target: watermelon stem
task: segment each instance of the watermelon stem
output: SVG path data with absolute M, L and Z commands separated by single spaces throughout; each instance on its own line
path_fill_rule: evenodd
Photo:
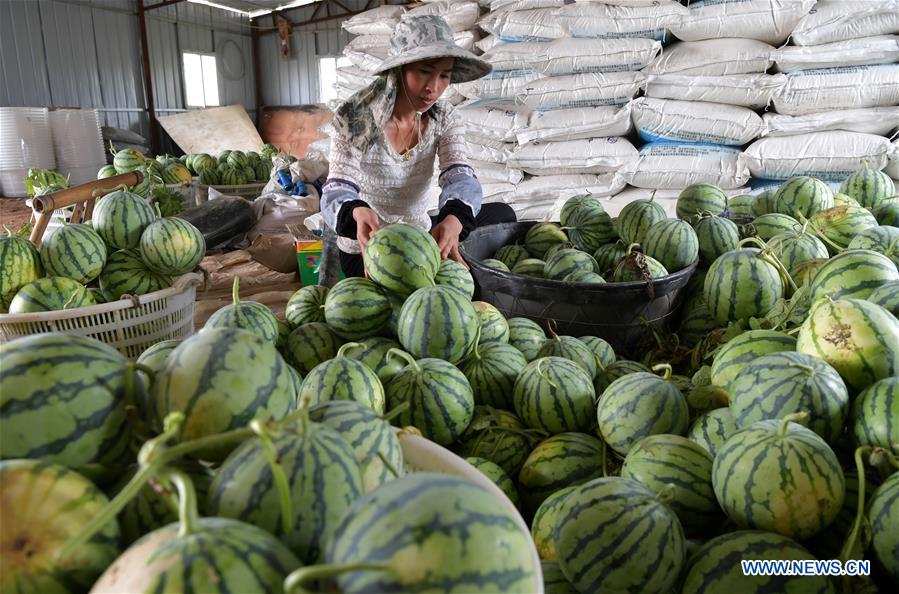
M 400 404 L 391 410 L 384 414 L 380 416 L 381 419 L 388 423 L 410 408 L 411 404 L 407 401 Z
M 400 478 L 400 475 L 398 471 L 390 462 L 384 455 L 382 452 L 379 451 L 375 453 L 390 473 L 396 478 Z
M 652 367 L 652 371 L 656 372 L 660 371 L 664 371 L 662 378 L 664 380 L 669 380 L 672 374 L 672 365 L 665 363 L 661 364 L 658 364 Z
M 178 492 L 179 506 L 179 527 L 178 538 L 185 538 L 196 532 L 200 521 L 197 505 L 196 491 L 190 478 L 182 471 L 175 468 L 166 468 L 157 473 L 160 479 L 167 480 L 174 484 Z
M 407 365 L 412 368 L 415 373 L 419 374 L 421 370 L 414 357 L 410 354 L 402 350 L 394 348 L 391 348 L 387 353 L 387 358 L 388 362 L 392 357 L 398 357 L 406 361 Z
M 240 278 L 239 276 L 235 276 L 232 287 L 232 294 L 233 304 L 237 306 L 240 302 L 239 295 L 239 286 Z
M 778 432 L 778 436 L 783 437 L 785 436 L 788 430 L 790 422 L 797 422 L 802 421 L 808 417 L 808 412 L 802 411 L 800 412 L 792 413 L 787 415 L 781 419 L 781 424 L 780 428 Z
M 872 446 L 861 446 L 855 450 L 854 458 L 858 475 L 858 486 L 856 516 L 851 530 L 841 549 L 840 556 L 840 560 L 846 562 L 851 556 L 858 545 L 860 551 L 868 547 L 860 542 L 862 526 L 865 516 L 865 494 L 866 484 L 864 456 L 869 455 L 872 450 Z
M 336 576 L 351 571 L 391 571 L 390 565 L 383 563 L 370 563 L 360 562 L 358 563 L 334 564 L 322 564 L 303 567 L 294 571 L 287 576 L 284 583 L 284 594 L 314 594 L 316 591 L 306 589 L 302 585 L 308 582 Z
M 846 248 L 835 243 L 824 234 L 816 225 L 812 224 L 810 227 L 813 235 L 817 237 L 827 245 L 838 253 L 842 253 Z M 803 214 L 796 212 L 799 221 L 804 224 L 811 222 Z
M 360 348 L 366 351 L 368 347 L 366 345 L 356 342 L 350 342 L 346 343 L 339 348 L 335 356 L 337 358 L 345 357 L 345 353 L 348 349 L 355 348 Z
M 280 463 L 278 453 L 274 445 L 271 433 L 261 420 L 255 418 L 249 425 L 258 438 L 272 473 L 280 504 L 282 530 L 284 534 L 288 534 L 292 531 L 293 517 L 291 493 L 289 483 L 283 467 Z M 306 416 L 308 422 L 308 414 Z

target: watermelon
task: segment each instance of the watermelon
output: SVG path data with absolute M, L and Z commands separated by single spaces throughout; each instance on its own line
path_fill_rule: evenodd
M 189 162 L 188 167 L 193 170 L 197 175 L 208 169 L 216 167 L 216 160 L 206 153 L 195 154 L 193 159 Z
M 775 193 L 774 199 L 777 212 L 795 217 L 801 216 L 809 218 L 816 213 L 833 207 L 833 192 L 825 182 L 808 176 L 794 176 L 781 185 Z
M 777 212 L 776 207 L 776 198 L 777 190 L 773 189 L 762 192 L 756 196 L 754 201 L 751 204 L 751 213 L 754 218 L 765 214 Z
M 546 265 L 544 261 L 536 258 L 527 258 L 518 262 L 511 270 L 512 273 L 539 278 L 544 278 L 545 269 Z
M 688 430 L 686 437 L 704 448 L 714 457 L 720 448 L 737 429 L 733 415 L 729 407 L 724 407 L 711 410 L 697 417 Z
M 552 356 L 564 358 L 576 363 L 588 376 L 592 380 L 597 373 L 596 356 L 592 349 L 578 339 L 570 336 L 559 336 L 551 331 L 552 337 L 545 340 L 537 355 L 538 358 L 548 357 Z
M 699 219 L 694 226 L 699 248 L 699 254 L 703 263 L 709 265 L 724 253 L 738 248 L 740 239 L 739 229 L 736 223 L 726 218 L 717 216 L 706 216 Z
M 587 431 L 592 427 L 595 393 L 591 375 L 587 374 L 581 366 L 571 360 L 556 356 L 545 356 L 527 364 L 514 383 L 513 400 L 516 413 L 528 426 L 554 434 L 568 432 Z
M 849 395 L 844 382 L 835 370 L 819 358 L 808 354 L 795 352 L 777 352 L 757 358 L 744 368 L 730 384 L 730 407 L 738 428 L 745 428 L 757 421 L 768 419 L 781 419 L 792 413 L 805 412 L 809 415 L 802 423 L 829 443 L 835 443 L 842 433 L 844 424 L 848 415 Z
M 510 344 L 495 342 L 475 345 L 470 355 L 459 367 L 468 380 L 476 403 L 509 410 L 513 409 L 513 390 L 517 379 L 528 363 L 520 351 Z
M 113 164 L 115 171 L 119 174 L 127 173 L 135 170 L 147 161 L 147 158 L 135 149 L 126 148 L 114 152 Z
M 351 447 L 361 468 L 364 491 L 369 492 L 403 474 L 403 455 L 400 443 L 392 427 L 368 406 L 349 400 L 330 400 L 309 408 L 309 417 L 311 421 L 323 424 L 337 431 Z
M 882 285 L 876 289 L 868 296 L 866 300 L 881 306 L 899 319 L 899 281 L 891 281 Z
M 705 448 L 684 437 L 678 435 L 660 434 L 648 436 L 638 441 L 626 456 L 621 471 L 621 477 L 635 480 L 662 497 L 668 497 L 664 501 L 676 514 L 686 534 L 701 534 L 720 522 L 721 513 L 711 484 L 713 457 Z
M 728 388 L 733 381 L 738 378 L 745 368 L 758 358 L 768 354 L 785 351 L 795 351 L 796 338 L 782 332 L 764 329 L 745 331 L 731 339 L 720 348 L 714 357 L 711 369 L 711 380 L 713 385 Z
M 28 239 L 9 233 L 0 236 L 0 312 L 6 312 L 13 298 L 20 288 L 38 279 L 44 275 L 39 252 Z
M 290 364 L 303 374 L 307 374 L 317 365 L 334 357 L 342 343 L 341 339 L 327 324 L 319 322 L 311 322 L 302 325 L 293 330 L 288 337 L 285 357 Z
M 851 429 L 854 443 L 856 447 L 864 446 L 881 447 L 891 451 L 894 455 L 899 456 L 899 377 L 889 377 L 873 383 L 859 394 L 852 403 L 852 418 Z
M 383 386 L 406 365 L 400 357 L 388 357 L 390 349 L 401 349 L 401 345 L 393 340 L 381 337 L 373 337 L 357 342 L 362 348 L 351 349 L 345 353 L 346 357 L 359 361 L 376 373 Z
M 712 479 L 714 490 L 719 503 L 729 518 L 742 528 L 755 528 L 775 532 L 791 538 L 808 538 L 826 528 L 834 519 L 842 506 L 845 487 L 843 471 L 835 454 L 823 439 L 809 429 L 789 420 L 762 420 L 734 433 L 718 451 L 714 460 Z
M 474 297 L 475 287 L 474 279 L 466 266 L 454 260 L 448 258 L 441 261 L 436 275 L 434 280 L 437 285 L 449 286 L 460 290 L 470 299 Z
M 899 515 L 899 472 L 894 472 L 877 490 L 873 495 L 870 502 L 867 514 L 868 521 L 871 527 L 871 550 L 876 560 L 894 582 L 899 581 L 899 557 L 897 553 L 899 549 L 899 535 L 895 529 Z
M 295 292 L 288 300 L 285 311 L 285 317 L 289 326 L 293 329 L 310 322 L 325 322 L 324 305 L 328 292 L 328 287 L 320 285 L 312 285 L 303 287 Z
M 699 255 L 699 242 L 696 232 L 687 222 L 675 219 L 665 219 L 654 224 L 647 229 L 643 245 L 644 253 L 661 263 L 669 273 L 684 269 L 697 260 Z
M 583 336 L 578 339 L 590 349 L 596 356 L 597 374 L 616 361 L 616 355 L 610 344 L 601 338 L 593 336 Z
M 499 260 L 490 258 L 490 259 L 481 260 L 481 264 L 489 268 L 503 272 L 511 272 L 510 268 L 506 264 Z
M 668 592 L 673 590 L 685 559 L 685 545 L 683 529 L 673 511 L 657 499 L 654 492 L 634 480 L 618 477 L 608 477 L 591 481 L 577 488 L 565 498 L 556 533 L 555 546 L 559 564 L 566 578 L 581 592 Z
M 53 311 L 85 307 L 96 303 L 90 292 L 82 285 L 76 281 L 65 277 L 44 277 L 31 282 L 20 287 L 11 301 L 8 309 L 11 314 Z
M 441 262 L 440 251 L 433 237 L 426 231 L 407 224 L 393 224 L 382 227 L 373 235 L 363 251 L 365 269 L 370 279 L 389 291 L 406 296 L 421 288 L 432 287 Z
M 144 230 L 140 240 L 140 253 L 142 259 L 149 269 L 160 274 L 174 276 L 184 274 L 193 270 L 199 265 L 206 253 L 206 246 L 203 234 L 192 223 L 176 217 L 166 217 L 153 222 Z
M 385 395 L 383 387 L 376 373 L 363 363 L 345 356 L 348 349 L 365 349 L 358 343 L 346 343 L 340 347 L 334 358 L 319 364 L 309 372 L 303 381 L 299 395 L 299 402 L 313 405 L 332 400 L 352 400 L 370 407 L 379 415 L 385 413 Z
M 391 351 L 390 355 L 400 357 L 408 363 L 385 385 L 388 408 L 393 409 L 405 403 L 410 405 L 393 420 L 399 426 L 413 425 L 420 430 L 423 436 L 441 445 L 448 445 L 458 439 L 468 426 L 472 418 L 474 410 L 474 398 L 471 386 L 462 371 L 444 360 L 433 358 L 424 358 L 417 361 L 410 355 L 402 351 Z
M 689 424 L 689 412 L 686 399 L 674 384 L 652 373 L 638 372 L 626 375 L 612 382 L 601 395 L 597 407 L 597 417 L 600 435 L 611 448 L 622 455 L 626 455 L 641 438 L 651 435 L 666 433 L 682 435 L 687 431 Z
M 806 286 L 810 286 L 821 267 L 829 260 L 825 258 L 817 258 L 797 264 L 793 269 L 788 271 L 791 276 L 798 287 Z
M 628 245 L 636 243 L 642 245 L 651 226 L 658 222 L 666 220 L 667 216 L 663 207 L 652 200 L 634 200 L 624 206 L 618 217 L 619 233 L 622 240 Z
M 176 411 L 183 413 L 185 418 L 180 430 L 179 440 L 185 441 L 245 427 L 255 418 L 266 420 L 284 417 L 294 406 L 296 395 L 291 376 L 284 361 L 272 342 L 250 332 L 234 328 L 208 328 L 187 339 L 170 354 L 152 389 L 155 413 L 152 417 L 159 429 L 167 415 Z M 201 450 L 197 455 L 203 460 L 220 461 L 229 453 L 232 446 L 219 445 Z
M 566 579 L 557 561 L 553 560 L 541 560 L 541 567 L 543 576 L 544 594 L 578 594 L 578 591 Z
M 389 320 L 392 311 L 389 299 L 383 290 L 370 279 L 358 277 L 339 280 L 328 292 L 324 306 L 325 321 L 338 335 L 347 340 L 358 340 L 379 335 Z
M 520 261 L 529 257 L 529 253 L 526 247 L 521 245 L 506 245 L 499 248 L 494 254 L 494 258 L 502 262 L 507 268 L 511 269 Z
M 105 165 L 99 169 L 97 175 L 97 179 L 103 179 L 107 178 L 112 177 L 118 174 L 118 173 L 114 165 Z
M 556 530 L 563 501 L 578 486 L 569 486 L 561 489 L 553 493 L 542 502 L 534 514 L 531 526 L 531 533 L 540 558 L 544 560 L 556 560 L 555 543 Z
M 704 303 L 698 303 L 694 309 L 685 312 L 682 318 L 677 334 L 680 343 L 686 347 L 692 349 L 710 335 L 721 327 L 709 311 Z
M 860 206 L 843 205 L 834 207 L 817 213 L 809 221 L 809 227 L 821 237 L 825 238 L 833 253 L 837 253 L 837 250 L 847 248 L 856 235 L 878 227 L 877 219 L 867 210 Z
M 533 513 L 549 496 L 565 487 L 579 485 L 603 475 L 602 462 L 603 445 L 596 437 L 583 433 L 570 432 L 554 435 L 539 443 L 528 455 L 518 475 L 518 482 L 525 507 Z
M 846 251 L 832 258 L 820 268 L 810 287 L 812 303 L 824 297 L 832 299 L 865 299 L 878 287 L 888 282 L 899 280 L 899 271 L 896 266 L 887 256 L 871 250 L 857 249 Z
M 768 213 L 755 218 L 751 223 L 748 235 L 758 237 L 764 241 L 768 241 L 778 235 L 786 233 L 798 233 L 802 231 L 802 225 L 794 218 L 786 214 L 776 213 Z
M 597 394 L 601 396 L 602 392 L 615 380 L 630 374 L 642 372 L 652 372 L 649 368 L 642 364 L 637 362 L 624 359 L 619 359 L 609 365 L 602 371 L 598 373 L 595 379 L 594 384 Z
M 529 431 L 518 417 L 510 412 L 488 406 L 476 405 L 470 424 L 456 444 L 456 451 L 463 457 L 477 456 L 493 461 L 498 465 L 511 477 L 516 477 L 527 456 L 538 441 L 537 432 Z
M 106 496 L 86 478 L 62 466 L 39 460 L 2 460 L 0 464 L 0 507 L 3 511 L 3 521 L 0 535 L 0 592 L 68 593 L 85 592 L 118 554 L 119 527 L 115 521 L 108 522 L 84 544 L 63 557 L 58 556 L 63 546 L 72 535 L 84 530 L 108 503 Z
M 772 252 L 792 276 L 793 272 L 797 270 L 800 264 L 817 259 L 825 259 L 829 257 L 826 245 L 813 235 L 805 232 L 788 231 L 773 236 L 767 244 L 772 248 Z
M 846 194 L 839 192 L 834 192 L 834 206 L 848 205 L 853 206 L 862 206 L 859 202 Z
M 497 308 L 487 302 L 479 301 L 471 302 L 478 316 L 479 322 L 479 333 L 478 344 L 487 344 L 496 342 L 501 343 L 507 343 L 509 338 L 509 329 L 507 321 Z
M 514 483 L 505 471 L 495 463 L 486 459 L 478 457 L 466 457 L 465 461 L 479 471 L 498 487 L 505 495 L 514 506 L 519 506 L 519 495 L 516 487 Z
M 764 317 L 777 301 L 784 296 L 784 283 L 776 267 L 756 248 L 742 248 L 724 254 L 710 266 L 704 284 L 704 293 L 708 309 L 716 321 L 723 325 L 730 322 L 751 317 Z
M 161 341 L 154 344 L 143 351 L 136 361 L 139 364 L 146 367 L 152 373 L 157 373 L 163 368 L 168 356 L 183 340 L 181 339 L 170 339 Z
M 581 270 L 570 273 L 561 279 L 563 282 L 578 283 L 601 284 L 606 282 L 602 276 L 592 271 Z
M 683 575 L 683 585 L 681 590 L 682 594 L 713 594 L 721 592 L 742 592 L 773 593 L 800 592 L 804 594 L 833 594 L 835 590 L 830 577 L 823 575 L 745 575 L 740 560 L 751 560 L 816 561 L 815 557 L 795 541 L 775 533 L 758 530 L 741 530 L 717 536 L 703 544 L 690 558 Z
M 138 247 L 142 233 L 156 218 L 152 206 L 143 198 L 133 193 L 117 191 L 107 194 L 97 201 L 92 215 L 91 222 L 93 228 L 107 244 L 111 251 Z
M 435 357 L 455 364 L 462 360 L 476 339 L 479 325 L 479 318 L 476 310 L 467 296 L 456 290 L 445 286 L 436 286 L 419 289 L 406 300 L 400 313 L 397 332 L 399 340 L 406 351 L 418 358 Z
M 235 276 L 232 286 L 232 303 L 219 309 L 208 318 L 204 328 L 235 328 L 249 331 L 274 344 L 277 342 L 279 334 L 277 320 L 271 310 L 262 303 L 250 301 L 240 301 L 239 294 L 239 284 L 240 278 Z
M 47 276 L 66 277 L 86 285 L 98 276 L 106 263 L 107 250 L 102 238 L 87 224 L 67 224 L 55 230 L 43 242 L 40 249 L 41 262 Z
M 638 281 L 649 282 L 651 279 L 660 278 L 669 274 L 668 270 L 658 261 L 651 257 L 636 251 L 630 251 L 616 266 L 612 275 L 613 282 L 633 282 Z
M 516 347 L 525 357 L 528 362 L 537 358 L 538 354 L 546 339 L 545 333 L 537 323 L 527 318 L 516 317 L 507 319 L 510 331 L 509 343 Z
M 99 285 L 108 301 L 114 301 L 119 299 L 124 295 L 138 296 L 162 290 L 172 285 L 171 277 L 153 272 L 144 263 L 138 250 L 122 249 L 109 254 L 106 265 L 99 275 Z
M 888 226 L 899 227 L 899 200 L 893 198 L 892 200 L 886 201 L 874 209 L 873 212 L 879 224 L 883 226 Z
M 344 517 L 329 543 L 324 561 L 328 564 L 345 567 L 335 572 L 339 591 L 345 594 L 372 592 L 410 593 L 415 592 L 536 592 L 539 567 L 531 552 L 531 544 L 527 533 L 520 529 L 517 514 L 485 488 L 466 479 L 422 471 L 393 481 L 360 499 Z M 497 545 L 501 542 L 504 553 L 502 561 L 496 558 Z M 380 571 L 358 565 L 375 563 L 384 566 Z
M 213 186 L 222 184 L 222 178 L 219 172 L 214 168 L 210 167 L 210 168 L 205 169 L 199 173 L 199 178 L 200 184 Z
M 596 200 L 590 193 L 586 194 L 581 194 L 572 196 L 566 200 L 559 212 L 560 223 L 564 226 L 568 226 L 571 222 L 578 207 Z
M 562 228 L 567 234 L 572 244 L 578 249 L 591 254 L 601 246 L 617 239 L 610 216 L 604 209 L 600 200 L 586 195 L 567 211 L 563 205 L 560 221 Z
M 543 259 L 548 249 L 555 245 L 568 243 L 568 237 L 558 224 L 545 222 L 547 223 L 538 223 L 529 228 L 525 237 L 525 246 L 529 254 L 534 258 Z M 511 267 L 514 271 L 515 266 Z
M 897 267 L 899 267 L 899 228 L 885 225 L 883 226 L 876 226 L 860 232 L 853 237 L 848 246 L 849 249 L 864 249 L 878 252 L 890 258 Z
M 865 208 L 876 208 L 883 200 L 896 194 L 895 184 L 890 176 L 880 170 L 873 170 L 869 168 L 867 162 L 863 162 L 863 169 L 855 172 L 847 177 L 842 183 L 839 191 L 854 199 Z
M 729 198 L 725 212 L 721 215 L 738 224 L 744 222 L 748 219 L 751 220 L 755 216 L 752 209 L 753 204 L 756 200 L 756 196 L 749 194 L 744 194 Z
M 727 209 L 727 197 L 721 189 L 711 184 L 702 183 L 689 186 L 680 192 L 677 199 L 676 208 L 676 214 L 678 218 L 692 223 L 696 221 L 700 215 L 707 213 L 718 216 L 723 215 Z
M 561 249 L 557 251 L 545 260 L 544 277 L 553 280 L 562 280 L 569 275 L 575 272 L 597 272 L 597 264 L 594 258 L 588 253 L 572 248 L 567 249 Z
M 593 255 L 597 263 L 599 273 L 604 275 L 612 272 L 620 260 L 628 254 L 627 246 L 620 242 L 616 242 L 602 246 L 596 250 Z

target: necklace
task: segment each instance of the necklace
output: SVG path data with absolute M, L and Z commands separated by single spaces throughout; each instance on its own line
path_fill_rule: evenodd
M 401 145 L 407 147 L 404 151 L 400 153 L 401 158 L 406 161 L 410 161 L 412 157 L 411 155 L 411 151 L 413 147 L 409 146 L 414 136 L 417 125 L 410 128 L 410 133 L 406 142 Z M 397 131 L 397 137 L 399 138 L 401 132 L 398 124 L 395 120 L 391 120 L 394 124 Z M 416 124 L 418 124 L 418 119 L 416 119 Z

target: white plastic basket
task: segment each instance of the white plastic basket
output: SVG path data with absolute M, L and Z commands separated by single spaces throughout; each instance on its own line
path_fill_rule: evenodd
M 46 332 L 60 332 L 71 335 L 88 336 L 110 345 L 130 359 L 136 359 L 144 350 L 163 340 L 186 338 L 193 333 L 196 289 L 204 279 L 199 273 L 189 273 L 176 278 L 172 287 L 140 296 L 126 297 L 113 302 L 66 310 L 19 314 L 0 314 L 0 343 L 20 337 Z
M 197 182 L 194 186 L 194 199 L 196 206 L 208 201 L 208 194 L 209 188 L 213 188 L 222 195 L 231 196 L 239 196 L 252 201 L 259 197 L 265 187 L 267 182 L 238 185 L 208 185 Z

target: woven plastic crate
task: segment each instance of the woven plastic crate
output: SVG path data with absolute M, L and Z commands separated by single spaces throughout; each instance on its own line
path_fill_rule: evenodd
M 265 187 L 266 182 L 238 185 L 209 185 L 198 183 L 194 184 L 194 201 L 197 206 L 208 201 L 208 192 L 210 187 L 214 189 L 221 194 L 229 196 L 239 196 L 251 201 L 257 198 Z

